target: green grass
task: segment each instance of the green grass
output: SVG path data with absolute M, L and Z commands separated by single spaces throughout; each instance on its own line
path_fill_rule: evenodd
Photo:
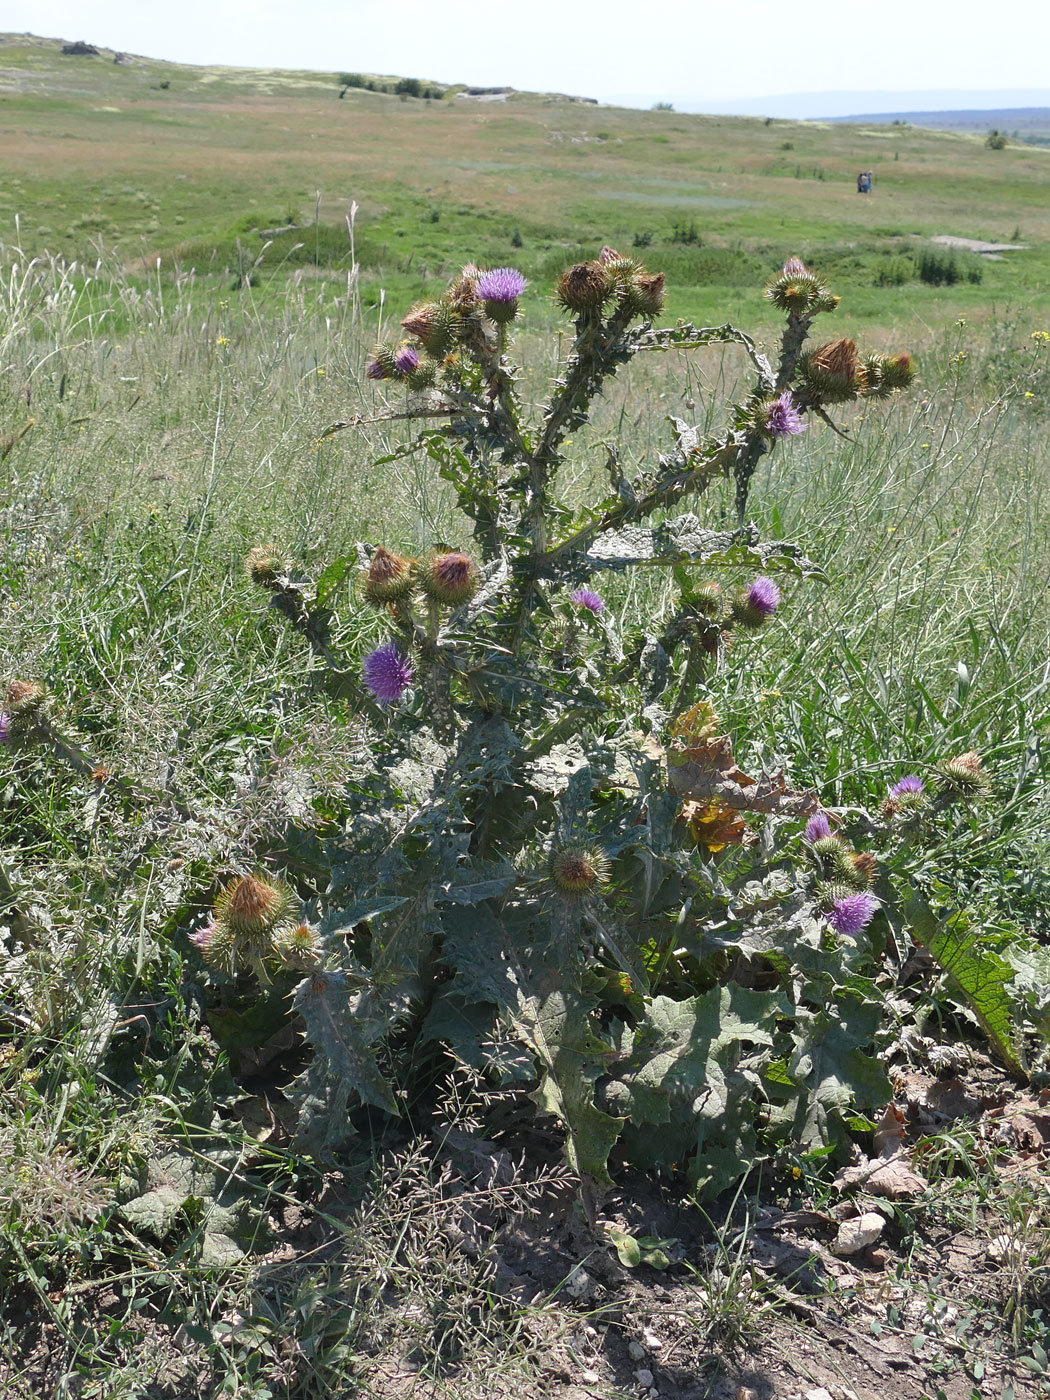
M 837 281 L 857 317 L 910 333 L 1013 303 L 1046 320 L 1050 221 L 1043 198 L 1048 152 L 1023 145 L 990 152 L 978 136 L 925 130 L 682 115 L 588 106 L 541 94 L 514 94 L 505 102 L 481 103 L 453 95 L 431 103 L 353 88 L 340 100 L 334 74 L 197 68 L 144 59 L 116 66 L 111 56 L 62 57 L 57 41 L 8 34 L 2 46 L 0 125 L 8 177 L 0 196 L 0 240 L 33 255 L 50 250 L 93 263 L 102 248 L 133 269 L 195 269 L 227 282 L 246 261 L 281 280 L 297 269 L 343 286 L 349 259 L 345 220 L 352 199 L 359 204 L 357 254 L 366 297 L 402 302 L 439 283 L 462 261 L 514 262 L 544 285 L 572 250 L 651 237 L 650 262 L 669 271 L 672 314 L 709 320 L 728 305 L 750 315 L 758 307 L 754 294 L 727 301 L 726 288 L 743 288 L 745 266 L 770 270 L 787 255 L 837 253 Z M 981 288 L 879 285 L 879 268 L 892 258 L 918 259 L 927 237 L 944 232 L 1030 245 L 998 262 L 984 262 Z M 690 220 L 697 223 L 702 247 L 686 251 L 672 241 L 674 227 Z M 855 194 L 855 171 L 874 168 L 877 188 L 869 199 Z M 295 221 L 299 230 L 267 242 L 258 232 Z

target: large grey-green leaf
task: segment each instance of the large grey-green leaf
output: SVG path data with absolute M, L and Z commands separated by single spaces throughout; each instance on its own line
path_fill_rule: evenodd
M 712 530 L 704 527 L 694 514 L 686 513 L 653 527 L 629 526 L 602 534 L 593 541 L 582 557 L 583 565 L 590 570 L 624 570 L 640 566 L 698 564 L 754 568 L 769 572 L 780 571 L 807 577 L 824 577 L 821 568 L 802 553 L 797 545 L 782 541 L 760 542 L 756 526 L 748 525 L 738 530 Z
M 347 1089 L 355 1091 L 364 1101 L 394 1115 L 399 1111 L 390 1086 L 378 1066 L 374 1046 L 391 1028 L 379 1015 L 359 1015 L 366 993 L 359 989 L 352 989 L 345 974 L 335 972 L 317 972 L 304 979 L 295 992 L 294 1003 L 306 1023 L 309 1038 L 324 1062 L 328 1075 L 338 1083 L 344 1095 Z
M 595 1081 L 604 1073 L 613 1049 L 597 1035 L 591 1020 L 596 1003 L 571 990 L 556 989 L 541 998 L 523 997 L 515 1021 L 522 1035 L 531 1044 L 543 1068 L 540 1084 L 532 1097 L 541 1109 L 557 1117 L 567 1130 L 566 1145 L 570 1166 L 577 1172 L 608 1183 L 607 1158 L 623 1127 L 623 1122 L 601 1111 L 595 1104 Z
M 796 1049 L 790 1067 L 791 1077 L 802 1090 L 795 1116 L 795 1135 L 804 1147 L 818 1147 L 843 1134 L 842 1121 L 857 1109 L 866 1113 L 892 1098 L 892 1087 L 872 1044 L 882 1019 L 880 1002 L 847 994 L 840 989 L 827 1009 L 798 1018 L 795 1034 Z

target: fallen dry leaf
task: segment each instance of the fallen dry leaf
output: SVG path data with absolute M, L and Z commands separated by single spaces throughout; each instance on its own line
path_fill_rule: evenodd
M 757 780 L 749 776 L 734 762 L 731 737 L 710 733 L 715 722 L 708 710 L 698 706 L 677 721 L 667 755 L 668 777 L 671 790 L 702 805 L 717 801 L 731 809 L 789 816 L 802 820 L 818 810 L 819 800 L 815 790 L 796 791 L 789 786 L 783 772 L 764 773 Z

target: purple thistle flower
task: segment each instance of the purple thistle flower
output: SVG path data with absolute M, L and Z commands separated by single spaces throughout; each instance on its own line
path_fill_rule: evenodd
M 373 358 L 368 364 L 366 368 L 366 377 L 373 380 L 381 380 L 387 378 L 387 367 L 377 358 Z
M 0 744 L 7 745 L 10 741 L 10 716 L 6 713 L 0 713 Z
M 579 588 L 570 594 L 571 601 L 598 616 L 606 610 L 605 600 L 597 593 L 587 588 Z
M 890 797 L 897 798 L 910 794 L 921 794 L 925 792 L 925 785 L 920 777 L 916 775 L 907 775 L 890 789 Z
M 216 923 L 213 918 L 208 924 L 193 932 L 188 935 L 190 942 L 203 952 L 207 951 L 213 941 L 216 930 Z
M 412 683 L 415 673 L 410 660 L 394 642 L 387 642 L 366 656 L 363 666 L 364 682 L 382 704 L 393 704 L 400 700 L 404 692 Z
M 830 836 L 831 832 L 830 824 L 826 814 L 820 812 L 811 817 L 805 828 L 805 838 L 808 842 L 812 843 Z
M 766 428 L 774 439 L 798 435 L 806 431 L 806 425 L 803 421 L 790 391 L 784 392 L 768 406 L 766 413 Z
M 516 269 L 505 267 L 488 271 L 483 274 L 477 284 L 477 293 L 480 299 L 487 302 L 502 304 L 516 302 L 528 285 L 527 279 Z
M 781 593 L 779 588 L 773 580 L 767 577 L 760 576 L 752 582 L 746 596 L 747 605 L 764 619 L 771 617 L 777 609 L 781 600 Z
M 836 902 L 828 917 L 829 921 L 839 934 L 850 936 L 858 934 L 871 922 L 879 908 L 878 900 L 871 894 L 866 892 L 860 892 L 843 897 Z
M 802 260 L 795 255 L 786 261 L 782 270 L 784 276 L 794 277 L 808 275 L 808 270 Z
M 396 352 L 394 360 L 395 367 L 399 374 L 407 376 L 415 371 L 419 367 L 420 359 L 418 351 L 410 346 L 404 346 Z

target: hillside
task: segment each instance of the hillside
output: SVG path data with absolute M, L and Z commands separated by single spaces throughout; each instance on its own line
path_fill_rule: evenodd
M 336 73 L 189 67 L 136 57 L 62 55 L 60 40 L 0 35 L 0 134 L 10 179 L 0 194 L 0 238 L 34 254 L 47 251 L 94 259 L 100 249 L 132 262 L 241 273 L 263 258 L 256 275 L 307 265 L 345 277 L 350 261 L 345 221 L 352 200 L 359 204 L 356 251 L 364 282 L 409 293 L 456 260 L 514 261 L 535 279 L 546 279 L 579 247 L 603 242 L 653 248 L 674 289 L 676 315 L 731 315 L 783 254 L 796 250 L 820 258 L 853 288 L 856 314 L 888 320 L 907 314 L 937 321 L 946 311 L 943 289 L 915 283 L 900 255 L 917 251 L 925 237 L 947 233 L 1028 244 L 1030 251 L 982 268 L 983 284 L 953 288 L 952 309 L 1020 295 L 1038 305 L 1050 242 L 1046 152 L 1029 147 L 990 152 L 976 136 L 911 128 L 700 116 L 596 106 L 558 96 L 515 92 L 474 99 L 455 89 L 432 101 L 351 87 L 341 99 Z M 854 177 L 863 168 L 876 172 L 873 197 L 857 197 Z M 265 231 L 284 228 L 268 245 Z
M 830 118 L 834 121 L 867 124 L 913 125 L 942 130 L 982 133 L 995 129 L 1005 132 L 1017 139 L 1041 144 L 1050 140 L 1050 107 L 993 108 L 932 111 L 902 111 L 872 114 L 859 114 Z

